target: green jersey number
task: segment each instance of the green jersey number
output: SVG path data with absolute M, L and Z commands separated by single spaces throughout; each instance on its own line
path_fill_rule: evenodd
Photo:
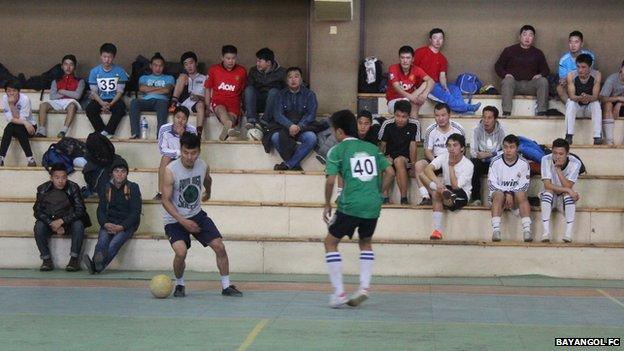
M 362 156 L 358 157 L 350 158 L 351 172 L 352 177 L 358 179 L 362 181 L 371 181 L 374 177 L 378 175 L 377 164 L 374 156 Z

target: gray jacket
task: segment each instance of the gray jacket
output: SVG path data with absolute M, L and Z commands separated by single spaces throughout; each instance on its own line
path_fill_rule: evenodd
M 490 152 L 494 153 L 494 156 L 502 150 L 503 140 L 506 135 L 498 120 L 492 133 L 487 133 L 484 128 L 481 120 L 473 132 L 473 136 L 470 153 L 471 153 L 471 157 L 476 158 L 478 152 Z

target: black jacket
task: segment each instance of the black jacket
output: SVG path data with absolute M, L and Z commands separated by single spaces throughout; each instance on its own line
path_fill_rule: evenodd
M 140 217 L 142 209 L 142 199 L 140 189 L 137 183 L 131 182 L 127 181 L 118 189 L 110 181 L 106 186 L 99 194 L 99 203 L 97 211 L 98 224 L 102 227 L 106 223 L 111 223 L 120 225 L 127 231 L 136 231 L 140 223 Z
M 276 62 L 273 62 L 272 67 L 265 72 L 261 72 L 254 66 L 249 69 L 247 80 L 247 86 L 252 86 L 262 93 L 267 93 L 271 88 L 282 89 L 285 87 L 285 76 L 286 70 L 282 67 Z
M 63 222 L 68 225 L 77 220 L 81 220 L 86 228 L 91 226 L 91 222 L 84 203 L 79 186 L 74 182 L 67 180 L 66 187 L 62 190 L 66 193 L 71 204 L 71 208 L 68 213 L 62 216 Z M 46 210 L 46 203 L 45 198 L 54 188 L 52 181 L 48 181 L 38 186 L 37 190 L 36 201 L 33 207 L 35 218 L 49 225 L 53 221 L 59 218 L 54 218 L 48 214 L 50 212 Z

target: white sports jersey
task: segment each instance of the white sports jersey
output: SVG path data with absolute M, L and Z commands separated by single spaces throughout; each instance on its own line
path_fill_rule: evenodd
M 206 75 L 204 75 L 200 73 L 195 73 L 197 74 L 193 77 L 189 76 L 188 85 L 188 93 L 191 94 L 202 96 L 204 96 L 205 91 L 204 84 L 205 80 L 207 79 Z
M 446 145 L 447 138 L 452 134 L 458 133 L 465 136 L 464 129 L 460 124 L 453 121 L 449 121 L 450 126 L 450 130 L 445 133 L 441 132 L 437 127 L 437 123 L 434 123 L 428 127 L 425 133 L 424 138 L 424 145 L 426 149 L 432 150 L 433 156 L 437 157 L 448 152 Z
M 177 211 L 182 217 L 187 218 L 193 217 L 201 211 L 201 200 L 202 188 L 207 168 L 207 164 L 202 159 L 196 159 L 193 169 L 188 169 L 182 164 L 180 159 L 171 162 L 167 167 L 172 172 L 174 180 L 171 200 Z M 176 223 L 177 222 L 165 209 L 164 214 L 164 224 Z
M 454 166 L 455 174 L 457 179 L 458 187 L 464 190 L 468 198 L 470 198 L 472 189 L 472 178 L 474 169 L 474 165 L 469 159 L 462 155 L 462 160 Z M 435 158 L 431 163 L 435 170 L 442 169 L 443 181 L 445 185 L 451 185 L 449 166 L 448 157 L 448 153 L 447 153 Z
M 542 180 L 547 179 L 551 180 L 552 184 L 557 186 L 561 186 L 561 182 L 559 178 L 556 173 L 554 164 L 552 158 L 552 154 L 544 156 L 541 161 L 541 172 Z M 578 178 L 580 169 L 582 164 L 580 160 L 573 155 L 568 155 L 568 160 L 563 169 L 563 173 L 566 179 L 572 182 L 576 183 Z
M 510 192 L 525 192 L 529 189 L 530 175 L 530 170 L 528 161 L 519 155 L 517 159 L 513 164 L 507 165 L 502 154 L 492 158 L 488 176 L 488 185 L 490 193 L 495 191 Z

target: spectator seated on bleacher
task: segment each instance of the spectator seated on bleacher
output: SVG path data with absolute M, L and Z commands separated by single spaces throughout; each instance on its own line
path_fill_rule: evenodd
M 549 242 L 551 239 L 550 222 L 553 205 L 559 212 L 564 214 L 566 222 L 566 226 L 565 233 L 562 239 L 565 243 L 573 241 L 573 227 L 575 219 L 576 203 L 579 199 L 579 195 L 573 188 L 578 178 L 583 163 L 576 156 L 569 154 L 569 144 L 563 139 L 560 138 L 553 141 L 552 148 L 552 153 L 543 157 L 541 163 L 541 175 L 544 187 L 544 191 L 541 194 L 541 210 L 543 229 L 542 242 Z
M 606 143 L 610 145 L 614 145 L 614 121 L 615 117 L 622 116 L 624 115 L 624 109 L 622 108 L 624 104 L 624 62 L 623 60 L 619 72 L 611 74 L 606 80 L 600 92 L 600 97 L 604 105 L 603 108 L 603 121 Z
M 263 48 L 256 52 L 256 65 L 250 68 L 247 77 L 247 85 L 244 92 L 244 103 L 246 120 L 245 129 L 252 129 L 259 119 L 258 112 L 264 112 L 263 119 L 267 123 L 273 121 L 272 112 L 274 111 L 278 94 L 285 86 L 285 68 L 281 67 L 275 59 L 273 51 L 268 48 Z
M 198 60 L 196 54 L 191 51 L 183 53 L 180 60 L 184 67 L 184 73 L 180 74 L 178 78 L 173 92 L 171 105 L 168 111 L 173 113 L 176 107 L 181 105 L 185 107 L 190 111 L 196 113 L 197 134 L 201 137 L 203 129 L 203 122 L 206 110 L 205 97 L 205 90 L 204 85 L 206 80 L 206 76 L 198 71 Z
M 473 136 L 470 148 L 471 160 L 474 166 L 474 170 L 472 180 L 472 190 L 471 205 L 478 206 L 482 206 L 481 189 L 481 178 L 488 173 L 491 159 L 501 153 L 505 132 L 498 121 L 499 111 L 495 106 L 485 106 L 482 111 L 482 118 L 473 131 Z
M 161 200 L 162 189 L 165 169 L 168 164 L 180 157 L 180 136 L 185 132 L 189 132 L 193 134 L 197 134 L 196 128 L 188 123 L 190 112 L 185 106 L 177 106 L 173 113 L 173 122 L 164 125 L 159 129 L 158 136 L 158 145 L 161 156 L 161 160 L 158 173 L 158 192 L 154 198 L 154 200 Z
M 545 115 L 548 108 L 549 87 L 547 77 L 550 71 L 545 57 L 542 51 L 533 46 L 536 32 L 533 26 L 525 25 L 520 30 L 519 39 L 520 43 L 505 48 L 498 59 L 495 65 L 496 74 L 502 79 L 501 86 L 502 104 L 503 116 L 507 116 L 511 115 L 514 94 L 537 95 L 537 116 Z
M 4 160 L 13 137 L 17 139 L 25 154 L 29 167 L 35 167 L 36 165 L 28 138 L 35 135 L 36 123 L 31 112 L 31 102 L 27 95 L 20 92 L 21 88 L 21 83 L 16 80 L 9 80 L 5 85 L 5 95 L 2 96 L 2 106 L 6 121 L 8 122 L 4 130 L 0 146 L 0 166 L 4 166 Z
M 599 145 L 603 143 L 602 138 L 602 112 L 599 97 L 601 82 L 601 76 L 600 72 L 591 69 L 593 62 L 592 57 L 588 54 L 581 54 L 576 59 L 577 70 L 568 73 L 567 80 L 568 99 L 566 103 L 566 111 L 565 115 L 566 125 L 566 133 L 565 140 L 571 145 L 574 133 L 574 126 L 578 112 L 582 112 L 585 115 L 590 114 L 592 120 L 594 145 Z
M 394 118 L 388 120 L 383 123 L 379 131 L 380 149 L 394 169 L 395 177 L 400 193 L 400 203 L 404 205 L 410 204 L 407 197 L 409 182 L 409 177 L 414 175 L 413 167 L 417 159 L 417 143 L 420 139 L 420 125 L 418 121 L 409 118 L 412 106 L 408 101 L 400 100 L 394 106 Z M 383 203 L 387 204 L 390 203 L 389 197 L 392 183 L 388 182 L 383 190 Z
M 591 51 L 583 48 L 583 34 L 579 31 L 575 30 L 569 34 L 569 42 L 568 40 L 569 51 L 562 55 L 559 61 L 559 69 L 558 73 L 559 83 L 556 89 L 558 95 L 563 103 L 566 103 L 568 99 L 567 77 L 569 73 L 577 70 L 576 59 L 580 54 L 587 54 L 591 56 L 593 63 L 590 68 L 594 68 L 595 64 L 595 56 Z
M 399 50 L 400 63 L 391 65 L 388 70 L 388 80 L 386 92 L 386 98 L 389 113 L 394 113 L 395 105 L 397 101 L 406 100 L 411 104 L 411 111 L 409 117 L 417 119 L 418 117 L 419 108 L 426 102 L 428 96 L 435 84 L 434 80 L 421 68 L 414 64 L 414 51 L 412 47 L 408 46 L 402 46 Z
M 155 53 L 150 62 L 150 68 L 152 73 L 148 75 L 144 75 L 139 78 L 139 92 L 143 93 L 144 95 L 131 101 L 130 108 L 131 139 L 139 138 L 141 134 L 140 126 L 141 118 L 140 112 L 145 111 L 156 111 L 157 119 L 157 130 L 160 130 L 161 126 L 167 123 L 168 117 L 169 96 L 175 84 L 175 80 L 173 76 L 164 74 L 165 60 L 160 53 Z
M 103 271 L 118 253 L 121 248 L 133 235 L 139 226 L 142 206 L 142 199 L 139 185 L 127 179 L 129 171 L 128 164 L 122 157 L 114 159 L 111 169 L 111 179 L 99 196 L 99 202 L 97 210 L 97 217 L 100 228 L 97 242 L 92 259 L 85 253 L 83 262 L 90 274 L 99 273 Z
M 428 97 L 434 101 L 447 103 L 452 111 L 461 113 L 474 112 L 478 110 L 481 104 L 469 104 L 464 101 L 462 93 L 458 86 L 454 84 L 447 83 L 447 79 L 448 63 L 446 58 L 441 52 L 445 35 L 443 30 L 439 28 L 434 28 L 429 33 L 429 45 L 421 47 L 414 52 L 414 65 L 421 68 L 436 82 Z
M 286 72 L 286 83 L 287 87 L 281 90 L 278 96 L 274 116 L 275 127 L 270 130 L 270 142 L 277 149 L 284 162 L 274 165 L 274 170 L 302 170 L 300 163 L 313 149 L 317 142 L 315 131 L 311 129 L 315 121 L 318 105 L 315 93 L 303 85 L 302 70 L 298 67 L 289 67 Z
M 36 137 L 47 137 L 47 129 L 46 127 L 47 115 L 50 110 L 66 112 L 66 116 L 63 127 L 58 133 L 57 137 L 61 138 L 65 137 L 77 111 L 82 110 L 79 102 L 83 94 L 85 88 L 85 84 L 84 80 L 75 76 L 74 74 L 77 62 L 76 56 L 71 55 L 66 55 L 62 58 L 61 65 L 63 72 L 63 76 L 59 79 L 52 81 L 49 92 L 49 101 L 42 102 L 39 106 L 39 121 L 36 133 Z
M 444 103 L 437 103 L 434 108 L 434 112 L 435 122 L 428 127 L 425 132 L 423 144 L 425 158 L 418 161 L 415 165 L 415 175 L 419 188 L 419 192 L 422 198 L 420 206 L 432 205 L 432 203 L 428 190 L 420 180 L 420 176 L 424 171 L 428 164 L 437 157 L 448 152 L 446 145 L 446 141 L 449 136 L 456 133 L 465 136 L 464 129 L 460 124 L 450 120 L 450 109 L 448 105 Z
M 51 166 L 50 171 L 50 180 L 37 187 L 37 194 L 34 206 L 34 216 L 36 220 L 34 230 L 34 237 L 43 262 L 40 268 L 41 271 L 50 271 L 54 269 L 51 253 L 49 247 L 49 237 L 54 234 L 71 236 L 70 260 L 66 267 L 66 271 L 80 271 L 80 261 L 79 257 L 84 237 L 84 230 L 91 224 L 78 184 L 67 179 L 67 172 L 63 164 L 58 163 Z
M 126 113 L 126 107 L 122 98 L 126 82 L 130 79 L 124 69 L 113 63 L 117 50 L 116 46 L 110 43 L 106 43 L 101 46 L 100 51 L 101 64 L 93 68 L 90 72 L 88 82 L 91 92 L 91 100 L 86 108 L 86 114 L 95 131 L 110 138 L 114 136 L 116 130 L 119 123 Z M 111 113 L 110 119 L 105 126 L 101 116 L 102 113 Z
M 240 136 L 240 130 L 233 128 L 238 125 L 241 114 L 241 99 L 245 86 L 247 78 L 247 73 L 244 67 L 237 64 L 237 48 L 232 45 L 226 45 L 222 47 L 222 62 L 218 64 L 213 65 L 209 68 L 207 78 L 204 85 L 205 89 L 205 100 L 207 105 L 214 113 L 223 126 L 219 139 L 223 141 L 230 137 L 236 137 Z M 198 121 L 197 128 L 203 128 L 203 121 Z
M 461 209 L 467 204 L 470 197 L 472 188 L 471 183 L 474 167 L 470 160 L 464 156 L 465 148 L 465 137 L 460 134 L 456 133 L 451 135 L 446 139 L 447 152 L 434 159 L 425 169 L 420 177 L 422 183 L 428 188 L 433 200 L 433 231 L 430 237 L 431 240 L 441 240 L 443 236 L 443 227 L 442 222 L 444 209 L 455 211 Z M 441 171 L 442 175 L 441 181 L 434 172 Z
M 497 242 L 501 240 L 501 217 L 504 210 L 511 210 L 515 215 L 520 214 L 523 231 L 523 238 L 525 242 L 530 242 L 533 240 L 531 230 L 530 207 L 527 194 L 530 180 L 530 170 L 528 161 L 521 156 L 518 151 L 520 143 L 519 138 L 512 134 L 508 134 L 503 141 L 503 154 L 495 156 L 491 162 L 488 176 L 489 198 L 491 205 L 491 213 L 492 217 L 491 221 L 493 230 L 492 241 Z

